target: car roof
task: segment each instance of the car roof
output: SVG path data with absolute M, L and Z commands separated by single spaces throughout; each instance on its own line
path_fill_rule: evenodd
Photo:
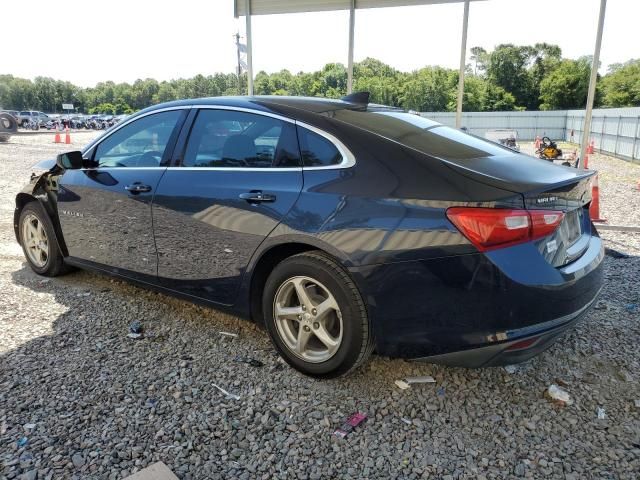
M 273 107 L 286 107 L 311 113 L 319 114 L 344 109 L 362 110 L 367 109 L 367 105 L 359 103 L 355 103 L 338 99 L 332 99 L 320 97 L 268 96 L 222 96 L 218 97 L 211 97 L 173 101 L 155 105 L 143 110 L 139 113 L 179 106 L 183 106 L 187 107 L 195 105 L 214 105 L 243 108 L 266 111 L 271 111 Z M 381 105 L 377 105 L 369 104 L 369 110 L 374 108 L 398 110 L 398 109 Z

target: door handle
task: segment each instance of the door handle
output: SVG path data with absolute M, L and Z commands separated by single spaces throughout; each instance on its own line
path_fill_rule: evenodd
M 149 192 L 153 189 L 148 185 L 144 185 L 138 182 L 137 182 L 130 185 L 125 186 L 125 189 L 131 193 L 132 194 L 144 193 Z
M 250 203 L 256 203 L 273 202 L 276 200 L 276 196 L 271 194 L 265 193 L 261 191 L 250 191 L 252 192 L 241 193 L 238 198 L 245 200 Z

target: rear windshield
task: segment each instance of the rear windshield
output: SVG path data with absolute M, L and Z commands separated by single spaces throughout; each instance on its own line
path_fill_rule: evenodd
M 511 150 L 494 143 L 449 127 L 445 126 L 421 116 L 404 112 L 390 111 L 364 111 L 345 110 L 335 111 L 335 118 L 358 127 L 398 142 L 428 155 L 441 158 L 456 160 L 461 160 L 509 154 L 514 154 Z

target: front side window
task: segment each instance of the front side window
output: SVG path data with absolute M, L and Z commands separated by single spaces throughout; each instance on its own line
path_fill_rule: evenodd
M 182 114 L 182 110 L 174 110 L 148 115 L 132 122 L 116 131 L 99 144 L 95 151 L 94 160 L 99 167 L 159 167 L 165 158 L 166 150 L 171 137 Z
M 198 113 L 190 134 L 182 163 L 186 167 L 252 168 L 275 168 L 300 167 L 300 161 L 294 125 L 275 118 L 262 115 L 228 110 L 204 109 Z
M 341 163 L 343 159 L 342 155 L 335 145 L 331 141 L 324 137 L 303 127 L 298 127 L 298 134 L 304 167 L 315 167 L 337 165 Z

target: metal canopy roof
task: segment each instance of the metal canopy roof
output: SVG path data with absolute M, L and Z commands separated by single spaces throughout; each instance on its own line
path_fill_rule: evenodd
M 343 10 L 350 10 L 352 7 L 352 0 L 299 0 L 295 1 L 285 0 L 250 0 L 249 11 L 251 15 L 259 15 L 292 13 L 313 12 Z M 379 8 L 391 7 L 425 5 L 440 4 L 461 3 L 466 0 L 355 0 L 353 3 L 355 9 Z M 244 16 L 247 10 L 247 2 L 244 0 L 234 0 L 234 13 L 236 17 L 240 16 Z M 483 0 L 469 0 L 472 1 L 485 1 Z

